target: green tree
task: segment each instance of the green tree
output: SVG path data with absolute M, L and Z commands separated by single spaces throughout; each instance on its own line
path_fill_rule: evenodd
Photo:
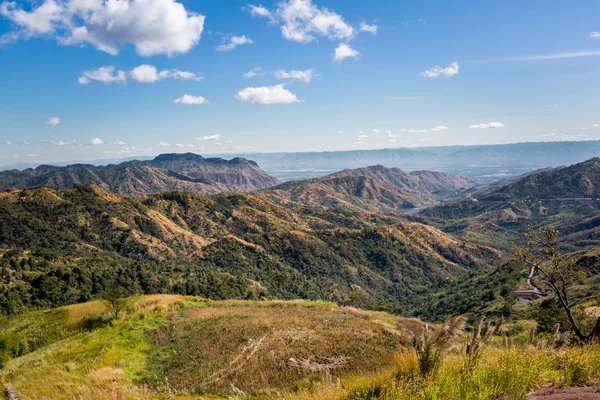
M 571 289 L 576 284 L 584 277 L 584 273 L 577 266 L 574 259 L 567 254 L 563 254 L 559 249 L 560 241 L 558 231 L 550 226 L 534 230 L 529 230 L 526 234 L 528 240 L 526 245 L 517 247 L 515 257 L 530 268 L 530 276 L 536 273 L 541 282 L 547 286 L 554 294 L 567 315 L 568 320 L 575 335 L 583 342 L 600 341 L 600 317 L 589 332 L 585 333 L 581 323 L 573 311 L 575 306 Z

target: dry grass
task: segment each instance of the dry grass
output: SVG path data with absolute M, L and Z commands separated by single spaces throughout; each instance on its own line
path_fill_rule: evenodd
M 163 371 L 171 387 L 178 393 L 230 393 L 233 385 L 247 394 L 270 394 L 274 391 L 289 390 L 301 385 L 315 373 L 321 373 L 325 380 L 332 381 L 357 372 L 372 373 L 393 365 L 395 354 L 410 343 L 409 329 L 423 329 L 423 325 L 411 319 L 396 318 L 384 313 L 362 312 L 355 309 L 336 307 L 327 303 L 270 301 L 263 302 L 227 301 L 214 303 L 209 307 L 189 310 L 170 319 L 170 323 L 155 331 L 152 344 L 156 351 L 150 362 L 151 371 Z M 171 356 L 164 357 L 168 350 Z
M 67 314 L 67 324 L 69 328 L 74 328 L 78 326 L 85 317 L 92 317 L 99 316 L 109 311 L 109 307 L 108 302 L 101 300 L 91 302 L 76 304 L 65 307 Z
M 458 355 L 450 356 L 444 360 L 437 375 L 422 379 L 419 369 L 418 358 L 414 350 L 403 352 L 398 357 L 396 367 L 374 375 L 362 375 L 351 378 L 334 385 L 325 385 L 316 391 L 291 394 L 285 397 L 292 400 L 314 399 L 319 400 L 379 399 L 384 400 L 445 400 L 449 399 L 480 400 L 490 400 L 501 399 L 510 400 L 525 399 L 528 394 L 549 383 L 559 386 L 576 386 L 595 381 L 600 377 L 600 347 L 596 346 L 572 347 L 559 350 L 540 350 L 530 346 L 522 346 L 509 348 L 495 347 L 486 349 L 482 354 L 481 362 L 472 370 L 463 370 L 464 358 Z

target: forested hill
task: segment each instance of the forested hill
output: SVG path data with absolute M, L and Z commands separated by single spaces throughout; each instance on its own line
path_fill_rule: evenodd
M 429 208 L 421 213 L 417 220 L 437 227 L 473 242 L 493 245 L 498 248 L 509 250 L 522 239 L 522 232 L 526 229 L 552 225 L 560 231 L 565 248 L 573 251 L 598 247 L 600 234 L 600 158 L 593 158 L 579 164 L 536 172 L 504 185 L 475 193 L 471 199 L 441 205 Z
M 477 179 L 433 171 L 416 171 L 408 173 L 396 168 L 387 168 L 381 165 L 355 169 L 348 169 L 320 178 L 301 181 L 291 181 L 268 189 L 264 192 L 269 198 L 283 205 L 295 204 L 301 204 L 313 207 L 348 207 L 353 206 L 373 211 L 387 212 L 435 204 L 443 200 L 459 198 L 464 198 L 467 192 L 482 183 Z
M 78 185 L 71 189 L 38 188 L 0 193 L 0 310 L 5 313 L 19 312 L 29 308 L 47 307 L 90 299 L 117 285 L 130 293 L 168 292 L 203 295 L 215 298 L 256 298 L 273 296 L 287 298 L 327 299 L 343 303 L 375 307 L 386 305 L 401 306 L 410 296 L 437 288 L 449 280 L 460 279 L 476 271 L 485 270 L 499 259 L 498 252 L 488 247 L 472 245 L 452 237 L 432 227 L 399 219 L 387 225 L 374 225 L 361 214 L 354 214 L 354 228 L 348 228 L 339 211 L 293 211 L 275 204 L 259 195 L 237 194 L 209 197 L 182 191 L 174 191 L 150 196 L 143 201 L 108 193 L 93 185 Z
M 77 164 L 61 167 L 43 165 L 33 169 L 4 171 L 0 173 L 0 190 L 11 188 L 21 189 L 42 186 L 46 186 L 67 189 L 77 184 L 94 184 L 110 192 L 123 194 L 140 195 L 178 189 L 182 189 L 200 193 L 217 193 L 229 191 L 262 189 L 280 183 L 277 179 L 269 175 L 254 162 L 241 158 L 226 160 L 218 158 L 205 158 L 196 154 L 189 153 L 185 154 L 163 154 L 152 160 L 126 162 L 117 165 L 99 166 Z

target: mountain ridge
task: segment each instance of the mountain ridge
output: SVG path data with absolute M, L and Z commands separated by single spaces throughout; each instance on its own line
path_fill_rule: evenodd
M 0 190 L 14 187 L 21 189 L 39 186 L 49 186 L 67 189 L 77 184 L 95 184 L 109 191 L 122 194 L 141 195 L 175 189 L 183 189 L 201 193 L 216 193 L 228 191 L 261 189 L 280 183 L 277 179 L 267 174 L 255 162 L 241 158 L 227 160 L 216 158 L 205 158 L 192 152 L 182 154 L 162 154 L 151 160 L 134 160 L 115 165 L 95 166 L 88 164 L 75 164 L 62 167 L 47 165 L 41 165 L 34 169 L 14 170 L 0 172 Z

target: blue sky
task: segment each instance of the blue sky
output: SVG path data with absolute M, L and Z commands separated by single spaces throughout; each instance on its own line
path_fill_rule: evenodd
M 188 151 L 204 154 L 288 151 L 315 151 L 534 141 L 600 139 L 600 3 L 592 0 L 520 0 L 490 1 L 374 0 L 367 2 L 332 0 L 241 1 L 139 0 L 45 0 L 9 2 L 0 0 L 0 164 L 103 159 Z M 259 66 L 261 70 L 253 77 L 243 76 Z

